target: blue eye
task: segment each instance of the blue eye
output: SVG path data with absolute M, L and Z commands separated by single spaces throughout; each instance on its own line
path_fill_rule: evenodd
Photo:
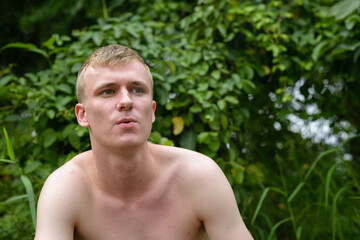
M 133 88 L 132 91 L 133 92 L 136 94 L 140 94 L 139 95 L 144 93 L 144 90 L 141 88 Z
M 105 95 L 106 96 L 110 95 L 114 93 L 114 90 L 110 89 L 108 89 L 103 91 L 102 90 L 101 95 Z

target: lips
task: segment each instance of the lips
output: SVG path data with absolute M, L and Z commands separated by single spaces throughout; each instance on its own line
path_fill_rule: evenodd
M 133 126 L 136 122 L 134 119 L 130 118 L 124 118 L 120 120 L 117 122 L 117 125 L 124 126 L 129 126 L 127 127 Z

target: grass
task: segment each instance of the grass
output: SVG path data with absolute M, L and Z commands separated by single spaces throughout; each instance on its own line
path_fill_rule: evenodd
M 360 136 L 355 136 L 345 141 L 338 146 L 327 150 L 318 155 L 308 168 L 303 178 L 298 178 L 298 183 L 291 182 L 283 168 L 281 161 L 277 161 L 279 172 L 279 178 L 282 183 L 282 187 L 274 186 L 264 187 L 261 193 L 250 222 L 252 232 L 256 239 L 329 239 L 349 239 L 349 236 L 355 236 L 360 233 L 359 227 L 360 219 L 359 209 L 360 205 L 360 196 L 359 179 L 358 175 L 351 166 L 351 163 L 344 161 L 342 153 L 345 144 L 351 140 Z M 293 234 L 288 235 L 291 228 Z
M 20 178 L 24 186 L 26 191 L 26 195 L 13 196 L 1 203 L 8 203 L 22 198 L 25 196 L 27 197 L 28 202 L 34 228 L 35 231 L 36 227 L 36 206 L 33 187 L 31 182 L 27 176 L 23 174 L 23 170 L 22 169 L 16 161 L 15 156 L 14 150 L 5 128 L 3 128 L 6 143 L 7 147 L 8 157 L 9 155 L 10 160 L 6 159 L 0 159 L 0 162 L 4 163 L 13 164 L 16 166 L 20 176 Z

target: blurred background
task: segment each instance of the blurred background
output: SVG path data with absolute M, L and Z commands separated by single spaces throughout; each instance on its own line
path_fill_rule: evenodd
M 134 0 L 56 0 L 16 0 L 0 2 L 0 239 L 33 239 L 35 230 L 36 204 L 42 185 L 49 174 L 74 156 L 90 147 L 87 130 L 77 125 L 74 112 L 76 75 L 83 61 L 98 47 L 113 43 L 123 44 L 139 52 L 151 69 L 154 80 L 154 98 L 157 102 L 156 120 L 149 141 L 160 144 L 178 146 L 202 152 L 214 159 L 223 170 L 232 186 L 244 221 L 255 239 L 358 239 L 360 235 L 360 107 L 360 60 L 360 0 L 267 0 L 200 0 L 196 1 Z

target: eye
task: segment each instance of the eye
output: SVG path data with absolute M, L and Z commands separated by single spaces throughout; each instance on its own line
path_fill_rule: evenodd
M 106 96 L 107 96 L 111 95 L 115 93 L 115 91 L 111 89 L 107 89 L 103 91 L 102 90 L 101 95 Z
M 133 88 L 132 91 L 134 93 L 140 95 L 144 93 L 144 89 L 140 88 Z

